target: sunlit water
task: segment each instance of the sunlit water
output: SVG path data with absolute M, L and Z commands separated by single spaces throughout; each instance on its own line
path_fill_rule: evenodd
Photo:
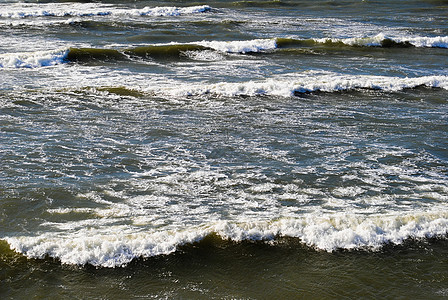
M 12 1 L 0 3 L 0 294 L 12 298 L 42 297 L 67 298 L 306 298 L 447 297 L 446 235 L 448 227 L 447 137 L 448 133 L 447 1 L 326 1 L 256 1 L 195 3 L 138 1 L 130 3 L 21 2 Z

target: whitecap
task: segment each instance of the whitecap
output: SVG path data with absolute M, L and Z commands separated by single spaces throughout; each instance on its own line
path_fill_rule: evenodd
M 176 16 L 201 13 L 211 11 L 211 7 L 207 5 L 180 7 L 170 6 L 162 7 L 147 7 L 140 9 L 129 9 L 117 7 L 109 4 L 83 3 L 63 3 L 41 4 L 18 3 L 10 5 L 0 5 L 0 17 L 6 18 L 17 19 L 36 17 L 81 17 L 104 16 L 123 16 L 127 15 L 142 16 Z
M 352 46 L 379 47 L 383 45 L 384 41 L 388 40 L 394 42 L 398 44 L 404 44 L 411 45 L 415 47 L 440 48 L 448 48 L 448 36 L 427 37 L 411 36 L 387 36 L 382 33 L 377 34 L 377 35 L 369 37 L 338 38 L 326 38 L 314 39 L 315 42 L 322 43 L 330 42 L 335 43 L 341 43 Z
M 28 52 L 10 53 L 0 54 L 0 68 L 33 68 L 49 66 L 55 65 L 59 64 L 64 63 L 69 50 L 67 49 L 61 49 L 57 50 Z
M 101 228 L 85 227 L 75 230 L 67 229 L 61 232 L 48 232 L 34 236 L 17 236 L 4 238 L 12 249 L 31 258 L 43 258 L 47 256 L 59 259 L 64 264 L 75 264 L 80 265 L 89 264 L 100 267 L 117 267 L 124 266 L 136 258 L 170 254 L 176 251 L 179 246 L 196 242 L 211 234 L 215 234 L 223 238 L 238 242 L 249 240 L 256 241 L 272 241 L 280 237 L 291 237 L 298 238 L 309 247 L 330 252 L 340 249 L 359 249 L 375 251 L 387 244 L 400 244 L 411 238 L 416 239 L 446 236 L 448 228 L 448 216 L 444 209 L 437 211 L 398 213 L 366 215 L 347 212 L 343 213 L 325 214 L 319 212 L 311 213 L 304 217 L 290 218 L 282 218 L 275 221 L 260 221 L 248 220 L 222 221 L 190 227 L 155 230 L 139 230 L 130 226 L 116 226 L 112 224 Z
M 204 83 L 200 84 L 180 85 L 174 88 L 172 87 L 166 89 L 162 88 L 151 92 L 168 96 L 176 96 L 180 97 L 189 96 L 212 95 L 228 97 L 239 96 L 262 96 L 266 95 L 273 96 L 291 97 L 297 94 L 313 92 L 328 92 L 347 91 L 361 89 L 365 89 L 380 90 L 388 92 L 400 91 L 409 88 L 415 88 L 419 86 L 448 89 L 448 76 L 437 76 L 407 77 L 371 76 L 373 75 L 348 75 L 332 73 L 322 74 L 303 73 L 262 80 L 239 82 L 225 82 L 210 84 Z
M 277 47 L 275 39 L 253 39 L 255 40 L 239 41 L 204 41 L 193 43 L 206 47 L 211 48 L 218 51 L 229 53 L 240 53 L 259 52 L 271 50 L 275 50 Z

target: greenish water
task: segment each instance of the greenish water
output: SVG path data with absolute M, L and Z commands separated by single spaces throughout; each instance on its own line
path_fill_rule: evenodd
M 144 259 L 138 259 L 125 268 L 109 269 L 102 268 L 67 266 L 51 259 L 39 260 L 29 260 L 8 250 L 2 243 L 1 265 L 2 293 L 4 299 L 141 299 L 272 299 L 276 298 L 307 299 L 363 298 L 374 299 L 380 298 L 393 299 L 444 299 L 447 295 L 447 242 L 443 240 L 431 240 L 423 242 L 407 242 L 400 246 L 386 248 L 379 252 L 372 253 L 363 251 L 330 253 L 312 250 L 302 246 L 298 240 L 281 239 L 274 245 L 252 242 L 235 243 L 222 241 L 210 236 L 201 242 L 180 248 L 175 254 Z
M 3 1 L 0 5 L 0 299 L 310 299 L 378 299 L 445 299 L 448 295 L 447 241 L 448 219 L 448 34 L 446 1 L 226 1 L 197 2 L 143 1 Z

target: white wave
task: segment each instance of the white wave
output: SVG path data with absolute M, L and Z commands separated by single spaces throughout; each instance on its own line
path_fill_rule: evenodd
M 67 49 L 58 49 L 60 50 L 44 51 L 26 52 L 16 53 L 12 53 L 0 54 L 0 68 L 35 68 L 39 67 L 50 66 L 63 63 L 66 57 L 69 50 Z
M 230 53 L 240 53 L 259 52 L 264 51 L 273 50 L 277 48 L 276 39 L 254 39 L 256 40 L 240 41 L 204 41 L 193 43 L 195 44 L 211 48 L 218 51 Z
M 343 39 L 337 38 L 329 38 L 313 39 L 319 43 L 324 43 L 329 41 L 335 43 L 341 42 L 347 45 L 354 46 L 365 46 L 378 47 L 382 45 L 383 41 L 388 39 L 393 41 L 397 43 L 408 43 L 416 47 L 429 47 L 448 48 L 448 36 L 428 37 L 391 37 L 385 36 L 382 32 L 376 35 L 371 37 L 366 37 L 344 38 Z
M 254 223 L 238 224 L 222 223 L 216 226 L 215 231 L 221 236 L 235 241 L 252 240 L 271 240 L 277 236 L 294 237 L 300 238 L 307 245 L 314 248 L 330 252 L 340 249 L 357 249 L 376 250 L 388 243 L 399 244 L 410 238 L 427 238 L 446 235 L 448 231 L 448 214 L 444 212 L 438 212 L 434 211 L 400 215 L 396 214 L 367 216 L 342 213 L 323 215 L 315 213 L 303 218 L 287 218 L 271 223 Z
M 377 36 L 371 37 L 365 38 L 367 37 L 346 38 L 345 39 L 335 38 L 327 38 L 313 39 L 317 42 L 320 43 L 324 43 L 329 42 L 336 43 L 341 42 L 347 45 L 354 46 L 381 46 L 381 42 L 386 38 L 383 34 L 378 34 Z
M 181 7 L 146 7 L 140 10 L 135 10 L 134 12 L 140 15 L 145 16 L 178 16 L 188 14 L 193 14 L 206 12 L 211 10 L 211 7 L 207 5 L 201 5 L 203 6 Z
M 381 90 L 389 92 L 398 91 L 409 88 L 414 88 L 419 86 L 423 86 L 448 89 L 448 76 L 428 76 L 409 78 L 363 75 L 344 75 L 331 73 L 322 75 L 309 73 L 297 74 L 286 77 L 276 78 L 264 80 L 233 83 L 225 82 L 213 84 L 202 84 L 182 85 L 175 88 L 171 87 L 158 89 L 158 91 L 146 89 L 148 92 L 170 96 L 175 96 L 179 97 L 186 96 L 215 95 L 228 97 L 237 96 L 255 96 L 266 95 L 288 97 L 293 96 L 298 93 L 317 92 L 327 92 L 346 91 L 360 89 L 370 89 Z
M 259 52 L 273 50 L 277 49 L 277 44 L 276 39 L 256 39 L 252 40 L 228 41 L 200 41 L 189 43 L 179 43 L 175 42 L 156 44 L 151 44 L 151 46 L 161 46 L 184 45 L 197 45 L 205 47 L 224 53 L 243 53 Z M 190 58 L 201 60 L 201 55 L 204 60 L 220 60 L 223 56 L 219 54 L 211 54 L 210 52 L 202 51 L 203 53 L 191 51 L 187 51 L 186 53 Z
M 54 17 L 83 16 L 106 15 L 110 15 L 112 6 L 108 5 L 73 3 L 45 4 L 18 3 L 11 5 L 0 5 L 0 17 L 17 19 L 35 17 L 45 17 L 49 16 Z
M 184 55 L 189 58 L 194 60 L 201 61 L 217 61 L 222 60 L 224 59 L 224 55 L 218 52 L 210 50 L 205 50 L 203 51 L 187 51 L 183 52 Z
M 177 16 L 189 14 L 203 13 L 211 10 L 210 6 L 206 5 L 186 7 L 175 7 L 171 6 L 163 7 L 146 7 L 142 9 L 126 9 L 107 4 L 79 3 L 40 4 L 16 3 L 18 4 L 0 5 L 0 17 L 6 18 L 19 19 L 34 17 L 77 17 L 100 16 L 121 16 L 125 15 L 144 16 Z
M 284 218 L 273 222 L 265 221 L 243 221 L 239 222 L 223 221 L 185 229 L 169 230 L 150 230 L 140 231 L 129 226 L 117 226 L 109 225 L 102 229 L 84 228 L 74 231 L 67 230 L 63 232 L 55 233 L 48 232 L 37 236 L 18 236 L 5 238 L 12 249 L 31 258 L 42 258 L 47 256 L 59 259 L 63 264 L 76 264 L 81 265 L 88 264 L 104 267 L 115 267 L 124 266 L 136 258 L 168 254 L 175 252 L 179 246 L 199 241 L 209 234 L 217 234 L 223 238 L 238 242 L 246 240 L 265 241 L 273 241 L 278 237 L 296 237 L 310 247 L 331 252 L 340 249 L 354 249 L 377 250 L 387 243 L 398 244 L 409 238 L 417 239 L 446 236 L 448 229 L 448 213 L 444 210 L 428 212 L 417 212 L 405 214 L 373 215 L 368 216 L 360 214 L 341 213 L 327 214 L 314 213 L 302 218 Z
M 12 249 L 29 257 L 38 258 L 42 258 L 48 256 L 60 259 L 63 264 L 76 264 L 80 265 L 89 264 L 96 266 L 107 267 L 114 267 L 126 265 L 135 258 L 142 257 L 148 257 L 165 254 L 169 254 L 175 251 L 177 247 L 183 244 L 198 241 L 203 238 L 206 234 L 199 231 L 167 232 L 139 233 L 131 232 L 123 228 L 109 227 L 116 232 L 103 232 L 93 229 L 85 229 L 69 234 L 57 234 L 47 233 L 40 236 L 32 237 L 18 237 L 6 238 Z
M 69 50 L 68 49 L 58 50 L 39 51 L 29 52 L 12 53 L 0 54 L 0 67 L 19 68 L 33 68 L 49 66 L 63 63 L 66 56 Z M 218 42 L 220 41 L 206 41 L 191 43 L 193 45 L 198 45 L 214 49 L 220 52 L 231 53 L 236 53 L 257 52 L 275 49 L 277 43 L 272 39 L 259 39 L 261 40 Z M 188 57 L 195 60 L 210 61 L 222 60 L 223 58 L 222 54 L 210 51 L 187 51 L 183 53 Z M 165 44 L 153 44 L 154 46 L 173 45 L 179 45 L 179 43 L 169 43 Z
M 402 42 L 407 41 L 416 47 L 433 47 L 444 48 L 448 48 L 448 36 L 438 36 L 436 37 L 416 37 L 404 39 L 403 38 Z

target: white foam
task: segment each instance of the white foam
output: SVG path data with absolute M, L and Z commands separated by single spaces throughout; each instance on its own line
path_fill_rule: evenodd
M 56 258 L 65 264 L 89 264 L 102 267 L 117 267 L 126 265 L 135 258 L 167 254 L 177 251 L 179 246 L 199 241 L 211 233 L 238 242 L 249 240 L 275 241 L 280 237 L 296 237 L 310 247 L 325 251 L 334 251 L 338 249 L 357 249 L 376 250 L 389 243 L 399 244 L 410 238 L 445 237 L 448 229 L 448 213 L 446 201 L 447 182 L 443 172 L 413 168 L 423 161 L 430 164 L 432 159 L 417 154 L 412 159 L 410 149 L 379 144 L 366 146 L 367 158 L 361 162 L 349 162 L 335 158 L 338 162 L 336 166 L 329 155 L 325 161 L 310 168 L 296 166 L 293 173 L 337 174 L 348 167 L 354 171 L 344 175 L 347 180 L 356 180 L 360 183 L 329 189 L 325 186 L 311 188 L 299 180 L 284 184 L 278 183 L 265 172 L 267 167 L 247 169 L 243 172 L 234 171 L 234 166 L 220 167 L 208 165 L 200 154 L 175 141 L 171 144 L 164 142 L 160 149 L 172 148 L 179 156 L 173 155 L 167 160 L 165 151 L 157 155 L 157 148 L 139 149 L 141 157 L 152 157 L 152 161 L 163 161 L 168 163 L 151 165 L 150 172 L 134 172 L 131 177 L 126 179 L 126 189 L 115 191 L 116 181 L 90 192 L 76 195 L 80 203 L 90 203 L 87 207 L 50 207 L 47 212 L 57 216 L 39 225 L 33 235 L 2 236 L 13 249 L 29 257 L 41 258 L 47 256 Z M 243 139 L 238 145 L 244 144 L 246 153 L 255 153 L 265 146 L 263 141 L 246 143 Z M 388 193 L 391 175 L 397 178 L 394 182 L 399 186 L 408 187 L 408 193 Z M 379 160 L 390 155 L 406 158 L 402 163 L 391 165 Z M 121 101 L 116 109 L 122 109 L 125 103 Z M 322 148 L 325 141 L 318 145 L 311 150 Z M 229 145 L 237 145 L 230 137 Z M 342 147 L 339 151 L 346 152 L 347 148 Z M 136 106 L 132 105 L 129 111 L 134 110 Z M 284 200 L 293 205 L 285 205 Z
M 13 250 L 33 258 L 41 258 L 48 256 L 56 258 L 65 264 L 91 264 L 95 266 L 108 267 L 124 266 L 135 258 L 169 254 L 177 250 L 179 246 L 199 241 L 209 234 L 217 234 L 223 238 L 238 242 L 246 240 L 262 240 L 271 241 L 280 236 L 298 238 L 307 245 L 314 248 L 331 252 L 340 249 L 357 249 L 376 250 L 388 243 L 399 244 L 410 238 L 420 239 L 447 235 L 448 226 L 448 213 L 443 209 L 438 211 L 418 212 L 400 214 L 394 213 L 384 215 L 371 215 L 344 213 L 324 214 L 316 212 L 303 217 L 291 218 L 282 218 L 275 221 L 257 221 L 253 220 L 229 221 L 220 221 L 184 229 L 180 228 L 169 230 L 142 230 L 128 226 L 116 226 L 110 225 L 105 228 L 84 227 L 75 231 L 66 230 L 58 233 L 49 232 L 35 236 L 18 236 L 5 238 Z
M 222 60 L 224 59 L 224 55 L 218 52 L 210 50 L 205 50 L 201 51 L 185 51 L 183 54 L 189 58 L 194 60 L 201 61 L 217 61 Z
M 174 42 L 162 44 L 151 44 L 152 46 L 183 45 L 197 45 L 209 48 L 224 53 L 255 53 L 259 52 L 275 50 L 277 48 L 277 44 L 276 39 L 255 39 L 251 40 L 225 41 L 200 41 L 184 44 Z M 186 51 L 185 54 L 189 57 L 199 60 L 220 60 L 223 56 L 220 54 L 214 54 L 211 52 L 206 50 L 204 51 Z
M 48 213 L 53 214 L 61 214 L 78 213 L 92 213 L 93 211 L 93 209 L 89 208 L 58 208 L 56 209 L 50 209 L 49 208 Z
M 277 45 L 275 39 L 254 39 L 256 40 L 238 41 L 206 41 L 198 42 L 194 43 L 202 46 L 211 48 L 218 51 L 230 53 L 241 53 L 258 52 L 272 50 L 276 49 Z
M 405 240 L 411 238 L 426 238 L 446 235 L 448 228 L 448 216 L 446 212 L 417 212 L 405 214 L 375 215 L 371 216 L 359 215 L 351 215 L 347 213 L 342 213 L 324 216 L 312 215 L 301 221 L 290 219 L 282 220 L 279 224 L 281 235 L 298 237 L 309 246 L 328 251 L 333 251 L 339 249 L 358 249 L 362 248 L 375 250 L 388 243 L 399 244 Z
M 85 3 L 63 3 L 41 4 L 19 3 L 14 4 L 4 5 L 0 5 L 0 17 L 17 19 L 35 17 L 45 17 L 49 16 L 54 17 L 83 16 L 106 15 L 111 14 L 112 7 L 109 5 L 104 5 Z
M 178 16 L 188 14 L 193 14 L 206 12 L 211 10 L 211 7 L 207 5 L 200 5 L 202 6 L 180 7 L 146 7 L 140 10 L 135 10 L 134 13 L 144 16 Z
M 426 37 L 399 36 L 387 36 L 382 33 L 377 34 L 377 35 L 370 37 L 339 38 L 328 38 L 314 39 L 315 41 L 320 43 L 324 43 L 329 41 L 335 43 L 341 42 L 347 45 L 354 46 L 370 46 L 377 47 L 381 46 L 384 40 L 389 39 L 397 43 L 408 43 L 416 47 L 429 47 L 448 48 L 448 36 Z
M 448 48 L 448 36 L 439 36 L 435 37 L 414 37 L 404 38 L 401 40 L 402 42 L 407 41 L 413 45 L 417 47 L 433 47 L 444 48 Z
M 189 14 L 203 13 L 211 10 L 210 6 L 206 5 L 186 7 L 175 7 L 171 6 L 163 7 L 146 7 L 142 9 L 126 9 L 107 4 L 81 3 L 63 3 L 41 4 L 17 3 L 16 4 L 0 5 L 0 17 L 6 18 L 19 19 L 35 17 L 79 17 L 102 16 L 123 16 L 127 15 L 140 16 L 177 16 Z
M 336 43 L 341 42 L 347 45 L 354 46 L 381 46 L 381 42 L 386 38 L 383 34 L 378 34 L 378 35 L 371 37 L 362 37 L 346 38 L 342 39 L 338 38 L 328 38 L 314 39 L 316 42 L 321 43 L 331 42 Z
M 158 255 L 167 254 L 174 252 L 178 246 L 187 243 L 192 243 L 201 239 L 206 235 L 200 231 L 158 232 L 147 233 L 143 232 L 137 233 L 125 228 L 110 226 L 111 232 L 104 232 L 94 229 L 82 229 L 76 232 L 67 234 L 57 234 L 47 233 L 40 236 L 32 237 L 21 237 L 7 238 L 6 240 L 15 251 L 25 254 L 27 257 L 40 258 L 47 256 L 58 258 L 64 264 L 76 264 L 80 265 L 89 264 L 96 266 L 107 267 L 115 267 L 125 265 L 134 259 L 140 257 L 149 257 Z
M 0 67 L 17 68 L 33 68 L 49 66 L 63 63 L 69 50 L 67 49 L 60 49 L 56 50 L 50 50 L 29 52 L 13 53 L 0 54 Z M 221 52 L 232 53 L 258 52 L 262 51 L 275 49 L 277 43 L 272 39 L 259 39 L 261 40 L 237 41 L 230 42 L 209 41 L 211 42 L 206 41 L 191 43 L 193 45 L 199 45 L 213 49 Z M 223 58 L 222 54 L 207 50 L 202 51 L 186 51 L 183 54 L 190 58 L 195 60 L 210 61 L 222 60 Z M 180 45 L 177 43 L 170 43 L 166 44 L 153 44 L 154 46 L 173 45 Z
M 50 66 L 63 63 L 66 57 L 69 50 L 67 49 L 58 49 L 60 50 L 44 51 L 26 52 L 16 53 L 12 53 L 0 54 L 0 68 L 35 68 L 39 67 Z
M 182 85 L 165 89 L 162 88 L 157 91 L 147 90 L 156 93 L 169 96 L 195 96 L 212 94 L 213 95 L 229 97 L 236 96 L 255 96 L 266 95 L 288 97 L 295 95 L 296 93 L 319 92 L 327 92 L 346 91 L 360 89 L 370 89 L 381 90 L 389 92 L 422 86 L 448 89 L 448 76 L 427 76 L 408 78 L 382 76 L 360 75 L 347 75 L 331 73 L 319 75 L 320 74 L 305 73 L 301 74 L 293 74 L 276 78 L 257 81 L 250 81 L 234 83 L 226 82 L 211 84 L 200 84 Z

